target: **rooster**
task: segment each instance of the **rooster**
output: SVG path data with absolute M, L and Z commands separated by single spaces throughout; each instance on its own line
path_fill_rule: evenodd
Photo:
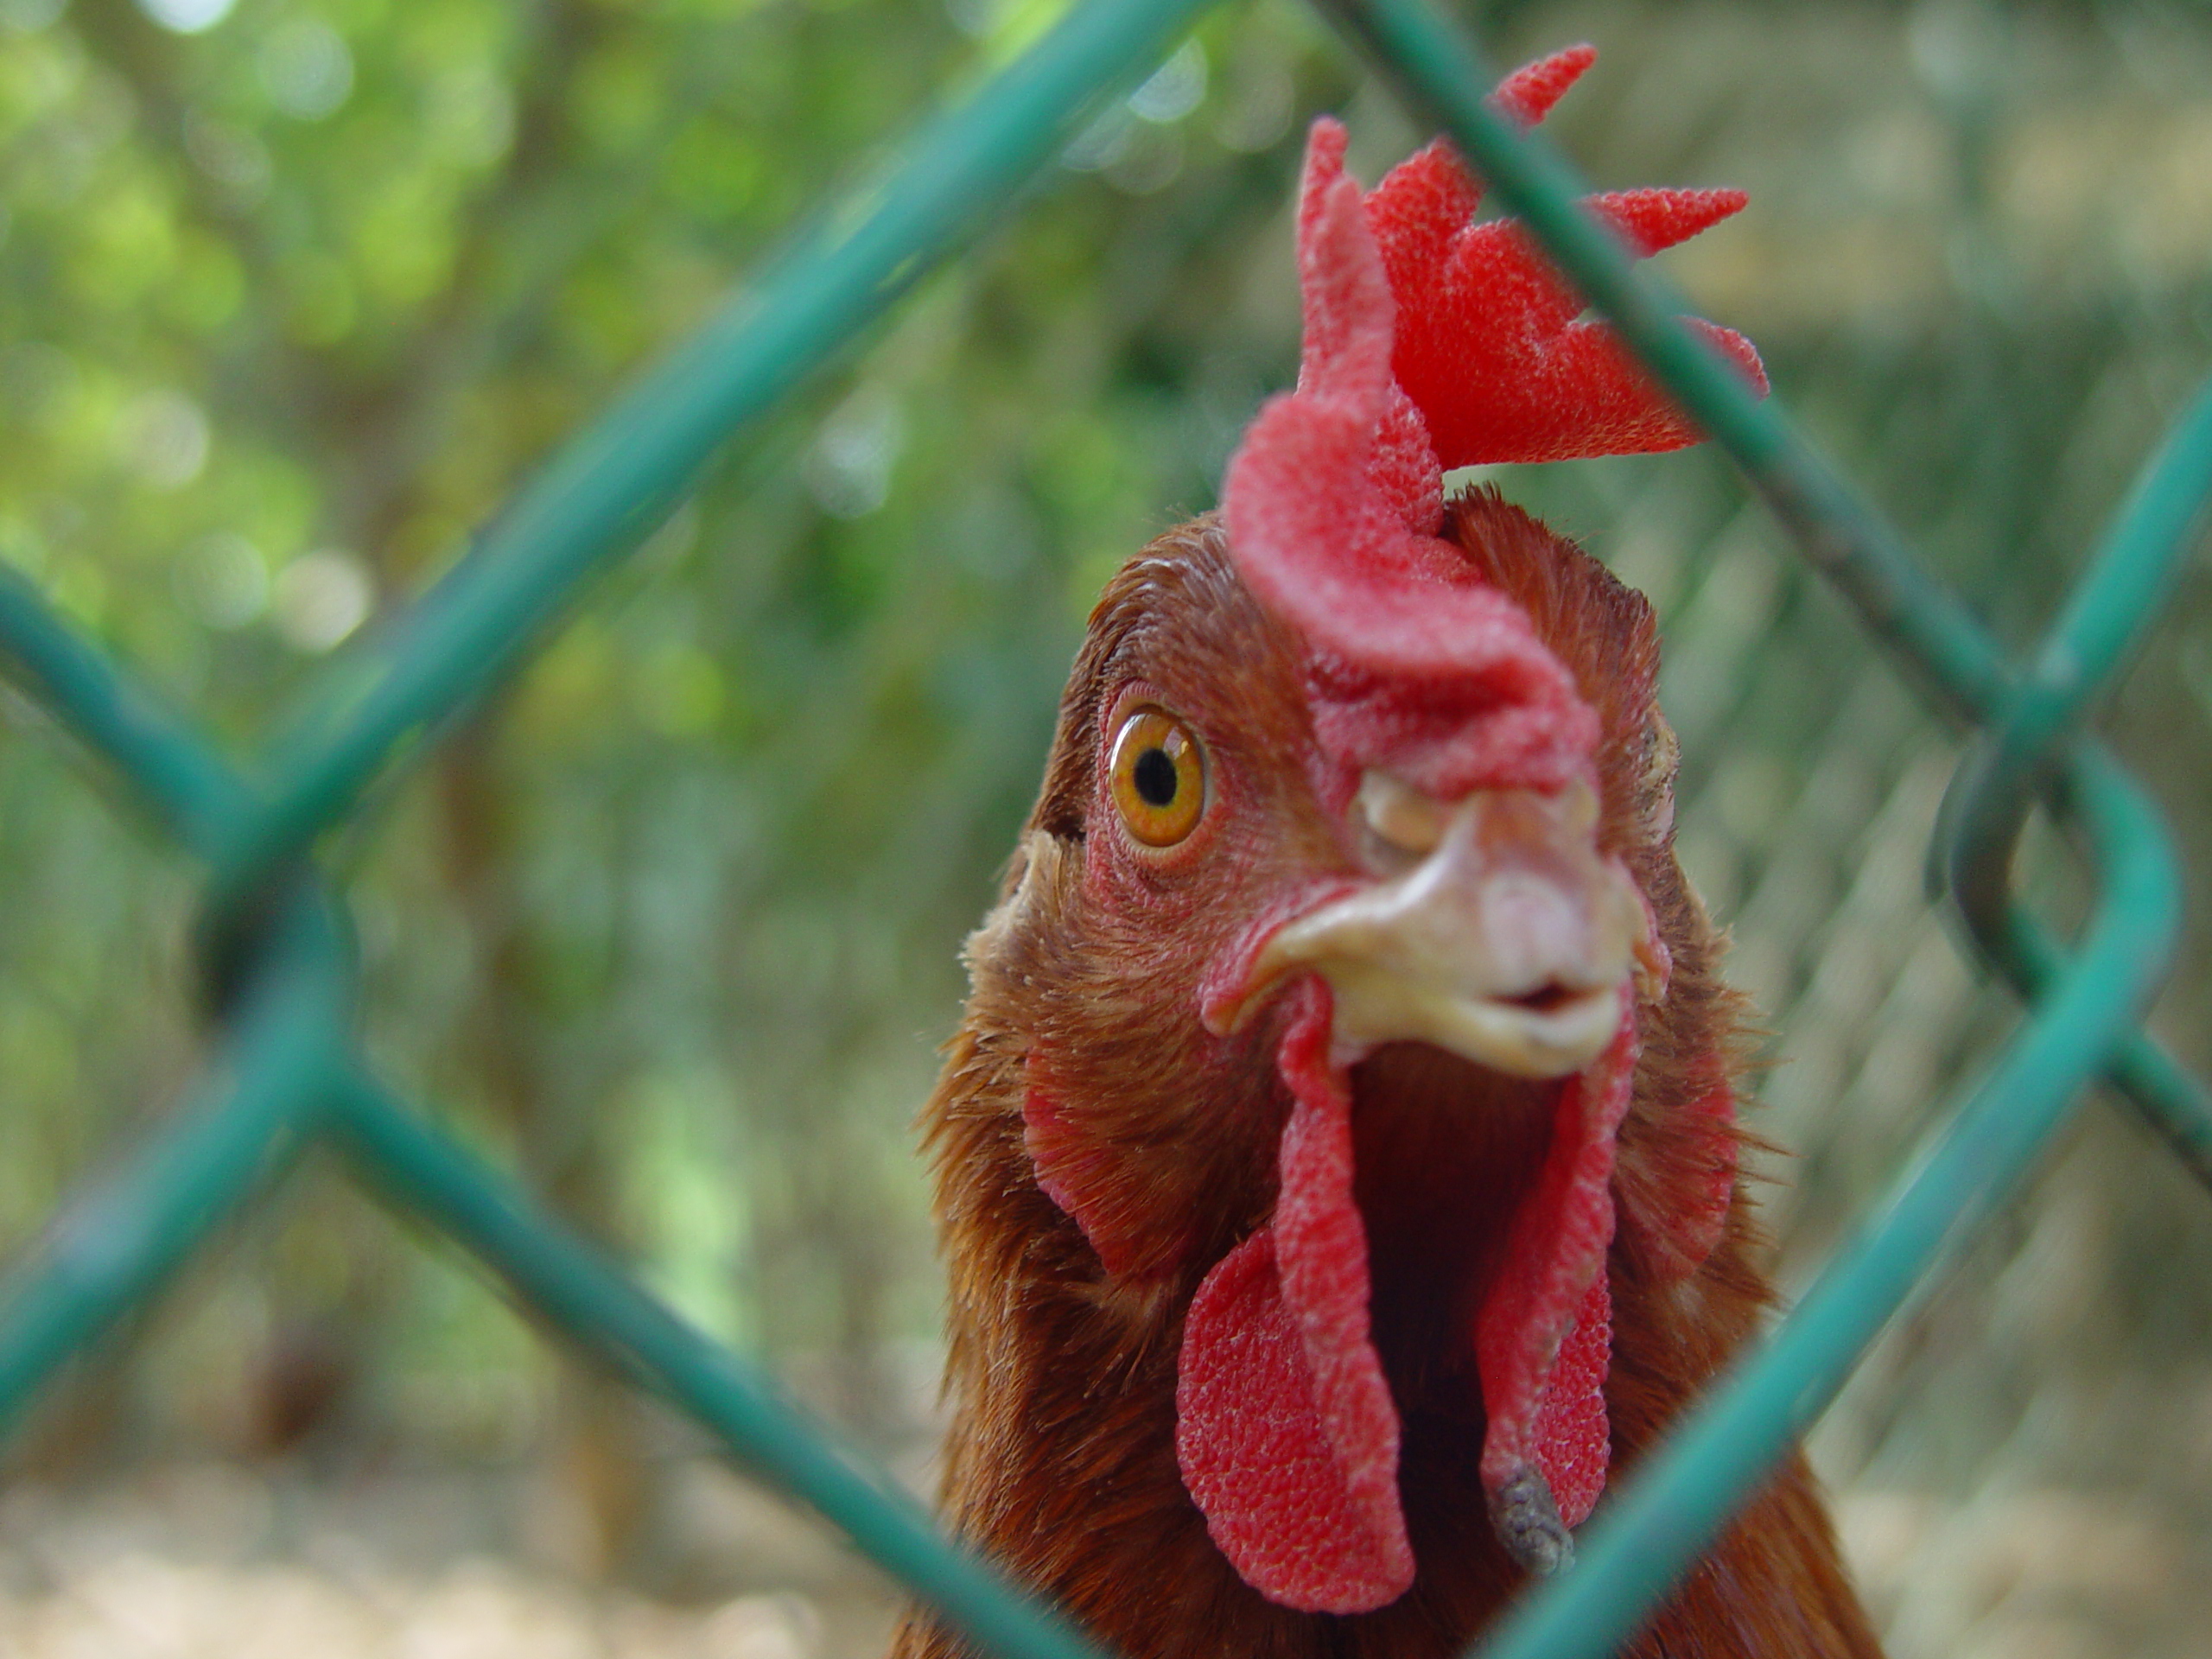
M 1071 674 L 1041 791 L 994 910 L 967 946 L 973 994 L 923 1121 L 950 1281 L 949 1522 L 1128 1659 L 1425 1659 L 1458 1653 L 1529 1580 L 1570 1562 L 1574 1528 L 1745 1338 L 1770 1297 L 1736 1167 L 1741 1002 L 1716 977 L 1720 941 L 1671 851 L 1675 743 L 1655 702 L 1658 644 L 1649 605 L 1577 548 L 1487 489 L 1446 499 L 1446 467 L 1679 447 L 1698 439 L 1511 220 L 1474 221 L 1480 187 L 1440 142 L 1364 193 L 1344 171 L 1344 129 L 1325 119 L 1310 134 L 1297 222 L 1305 339 L 1297 390 L 1262 409 L 1229 466 L 1220 511 L 1162 535 L 1108 583 Z M 1808 1471 L 1791 1459 L 1656 1615 L 1632 1651 L 1644 1659 L 1876 1656 Z M 1637 190 L 1592 203 L 1639 256 L 1681 241 L 1742 207 L 1737 192 Z M 1578 47 L 1509 77 L 1494 102 L 1522 124 L 1537 121 L 1595 55 Z M 896 1637 L 897 1659 L 944 1659 L 965 1650 L 952 1630 L 917 1611 Z M 1692 321 L 1762 391 L 1758 357 L 1738 334 Z

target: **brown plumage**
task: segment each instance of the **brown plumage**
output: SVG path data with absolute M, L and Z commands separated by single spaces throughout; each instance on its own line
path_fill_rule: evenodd
M 1313 659 L 1290 627 L 1249 592 L 1211 518 L 1163 535 L 1109 584 L 1071 677 L 1042 790 L 995 908 L 968 944 L 973 994 L 923 1121 L 950 1287 L 950 1430 L 943 1500 L 948 1522 L 1129 1659 L 1423 1659 L 1458 1653 L 1523 1582 L 1491 1522 L 1478 1468 L 1486 1420 L 1467 1330 L 1505 1247 L 1504 1221 L 1544 1160 L 1558 1082 L 1507 1076 L 1419 1041 L 1378 1046 L 1350 1069 L 1357 1208 L 1365 1226 L 1374 1342 L 1403 1432 L 1395 1481 L 1416 1571 L 1403 1594 L 1368 1612 L 1300 1612 L 1255 1591 L 1216 1544 L 1178 1466 L 1177 1373 L 1186 1310 L 1210 1270 L 1268 1221 L 1278 1195 L 1278 1141 L 1292 1104 L 1275 1062 L 1292 998 L 1277 995 L 1243 1027 L 1216 1035 L 1200 1014 L 1208 968 L 1282 894 L 1330 872 L 1357 880 L 1365 866 L 1342 808 L 1318 791 L 1308 690 Z M 1673 741 L 1654 702 L 1658 643 L 1649 605 L 1570 543 L 1487 492 L 1453 505 L 1444 532 L 1479 575 L 1516 601 L 1599 719 L 1597 849 L 1626 868 L 1671 958 L 1671 976 L 1633 999 L 1640 1052 L 1611 1186 L 1620 1224 L 1605 1255 L 1614 1312 L 1604 1397 L 1615 1472 L 1636 1459 L 1749 1332 L 1769 1300 L 1749 1200 L 1732 1188 L 1716 1241 L 1685 1255 L 1678 1217 L 1712 1205 L 1719 1127 L 1699 1103 L 1742 1063 L 1742 1001 L 1717 977 L 1720 940 L 1672 854 Z M 1840 1566 L 1828 1522 L 1802 1460 L 1792 1458 L 1684 1584 L 1631 1650 L 1640 1659 L 1866 1659 L 1878 1649 Z M 1204 744 L 1211 781 L 1205 820 L 1169 857 L 1132 857 L 1115 823 L 1103 746 L 1133 697 L 1184 721 Z M 1041 1186 L 1024 1104 L 1046 1071 L 1064 1153 L 1085 1184 L 1082 1225 Z M 942 1659 L 966 1649 L 929 1614 L 916 1612 L 896 1637 L 897 1659 Z

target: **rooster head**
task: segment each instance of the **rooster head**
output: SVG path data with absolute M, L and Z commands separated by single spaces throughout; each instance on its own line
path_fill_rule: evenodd
M 1344 129 L 1325 119 L 1310 135 L 1297 226 L 1305 338 L 1298 386 L 1261 410 L 1229 467 L 1220 515 L 1165 537 L 1109 586 L 1064 705 L 1060 741 L 1007 898 L 975 949 L 1025 1011 L 1023 1141 L 1040 1191 L 1077 1223 L 1111 1294 L 1183 1297 L 1174 1444 L 1183 1481 L 1215 1544 L 1254 1590 L 1294 1609 L 1363 1612 L 1402 1595 L 1416 1572 L 1399 1469 L 1408 1411 L 1459 1421 L 1495 1535 L 1524 1569 L 1556 1567 L 1605 1484 L 1616 1205 L 1648 1221 L 1648 1259 L 1687 1274 L 1712 1247 L 1733 1189 L 1726 1065 L 1716 1056 L 1664 1054 L 1665 1089 L 1638 1079 L 1669 1046 L 1669 913 L 1687 903 L 1671 855 L 1672 740 L 1655 706 L 1656 644 L 1649 607 L 1590 559 L 1488 491 L 1446 502 L 1448 467 L 1680 447 L 1698 437 L 1511 220 L 1474 221 L 1480 187 L 1440 142 L 1364 193 L 1343 170 Z M 1678 242 L 1744 205 L 1732 191 L 1634 191 L 1592 202 L 1638 255 Z M 1579 47 L 1518 72 L 1494 98 L 1523 124 L 1538 119 L 1594 55 Z M 1694 322 L 1761 389 L 1758 358 L 1740 335 Z M 1624 1122 L 1646 1113 L 1647 1169 L 1623 1172 Z

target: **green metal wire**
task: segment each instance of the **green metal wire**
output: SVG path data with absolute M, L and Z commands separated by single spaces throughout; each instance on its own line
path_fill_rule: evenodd
M 113 1174 L 88 1186 L 62 1208 L 40 1243 L 0 1293 L 0 1434 L 13 1427 L 35 1390 L 63 1361 L 93 1341 L 158 1287 L 245 1199 L 283 1169 L 312 1130 L 329 1079 L 343 1051 L 352 984 L 325 911 L 303 905 L 279 927 L 197 1092 Z
M 423 730 L 451 717 L 518 662 L 591 571 L 634 544 L 717 447 L 823 364 L 1014 194 L 1098 95 L 1153 63 L 1205 0 L 1089 0 L 965 107 L 938 122 L 886 181 L 823 217 L 718 317 L 569 447 L 404 619 L 334 672 L 255 773 L 243 772 L 0 566 L 0 668 L 113 769 L 158 824 L 210 864 L 210 944 L 224 1021 L 202 1085 L 113 1175 L 71 1203 L 0 1295 L 0 1432 L 60 1366 L 132 1309 L 315 1135 L 328 1135 L 387 1199 L 472 1250 L 555 1329 L 694 1416 L 747 1465 L 823 1512 L 987 1650 L 1007 1659 L 1102 1659 L 1084 1637 L 933 1529 L 893 1484 L 809 1423 L 758 1370 L 687 1325 L 508 1181 L 397 1103 L 353 1052 L 350 944 L 313 880 L 308 847 Z M 1913 678 L 1952 716 L 1983 728 L 1944 815 L 1940 864 L 1979 948 L 2029 999 L 2031 1016 L 1870 1221 L 1764 1347 L 1720 1383 L 1586 1529 L 1580 1567 L 1529 1600 L 1482 1651 L 1514 1659 L 1595 1659 L 1626 1638 L 1831 1397 L 1878 1330 L 2015 1189 L 2088 1080 L 2105 1074 L 2208 1182 L 2212 1182 L 2212 1096 L 2136 1028 L 2170 955 L 2181 905 L 2172 855 L 2150 802 L 2083 728 L 2201 533 L 2212 495 L 2212 393 L 2177 425 L 2025 672 L 2016 674 L 1974 616 L 1923 573 L 1895 533 L 1770 402 L 1762 403 L 1675 321 L 1675 296 L 1630 267 L 1611 231 L 1575 207 L 1579 181 L 1540 138 L 1517 133 L 1482 103 L 1492 79 L 1456 32 L 1419 0 L 1331 0 L 1327 7 L 1417 111 L 1451 136 L 1666 387 L 1733 455 L 1757 491 Z M 2063 948 L 2011 896 L 2012 849 L 2037 796 L 2085 836 L 2099 897 L 2081 939 Z
M 826 214 L 567 449 L 495 519 L 482 540 L 395 630 L 381 675 L 346 706 L 333 709 L 275 745 L 270 772 L 282 785 L 270 809 L 246 823 L 217 861 L 222 889 L 238 893 L 353 805 L 361 790 L 417 728 L 453 715 L 511 667 L 582 580 L 607 558 L 631 549 L 677 500 L 715 448 L 773 406 L 1007 203 L 1102 93 L 1147 69 L 1209 0 L 1122 0 L 1080 5 L 978 99 L 944 119 L 910 149 L 906 164 Z
M 1043 1659 L 1103 1659 L 1102 1651 L 1064 1620 L 1022 1594 L 995 1571 L 944 1542 L 923 1513 L 886 1478 L 842 1451 L 760 1372 L 681 1320 L 500 1176 L 398 1106 L 374 1081 L 356 1071 L 338 1091 L 337 1136 L 374 1184 L 402 1208 L 432 1222 L 501 1274 L 527 1305 L 566 1334 L 682 1408 L 738 1451 L 748 1465 L 843 1529 L 864 1554 L 920 1592 L 992 1651 Z
M 31 583 L 13 567 L 0 563 L 0 654 L 12 678 L 114 770 L 143 809 L 196 853 L 212 854 L 227 827 L 243 818 L 251 799 L 244 785 L 221 760 L 142 686 L 54 613 Z
M 2212 508 L 2212 388 L 2208 388 L 2178 423 L 2133 489 L 2104 544 L 2014 691 L 1999 729 L 1976 747 L 1955 779 L 1939 838 L 1950 886 L 1968 928 L 1986 959 L 2039 1003 L 2063 969 L 2063 956 L 2031 915 L 2010 896 L 2012 855 L 2044 778 L 2155 618 L 2183 566 L 2201 543 Z M 2212 1093 L 2138 1033 L 2115 1055 L 2109 1074 L 2200 1180 L 2212 1186 Z
M 1946 824 L 1948 874 L 1962 913 L 1993 958 L 2011 958 L 2009 870 L 2012 854 L 2044 776 L 2059 765 L 2097 695 L 2141 639 L 2199 538 L 2212 499 L 2212 390 L 2201 394 L 2136 483 L 2106 542 L 2039 649 L 2031 666 L 2008 694 L 2000 723 L 1961 768 Z

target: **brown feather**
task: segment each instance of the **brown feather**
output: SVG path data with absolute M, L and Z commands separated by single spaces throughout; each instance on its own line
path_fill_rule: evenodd
M 1420 1571 L 1409 1592 L 1376 1612 L 1343 1617 L 1296 1612 L 1262 1599 L 1216 1550 L 1179 1474 L 1175 1448 L 1176 1366 L 1184 1313 L 1204 1273 L 1269 1215 L 1284 1104 L 1271 1060 L 1279 1020 L 1227 1039 L 1206 1036 L 1194 1017 L 1200 970 L 1271 880 L 1334 851 L 1306 795 L 1306 726 L 1296 641 L 1243 590 L 1211 518 L 1164 535 L 1108 585 L 1071 678 L 1041 794 L 996 908 L 968 944 L 973 994 L 921 1125 L 937 1177 L 937 1217 L 950 1280 L 950 1429 L 943 1498 L 948 1522 L 1130 1659 L 1442 1659 L 1464 1649 L 1522 1586 L 1490 1526 L 1476 1466 L 1484 1426 L 1465 1333 L 1503 1215 L 1545 1152 L 1549 1122 L 1533 1088 L 1418 1045 L 1386 1046 L 1355 1068 L 1357 1198 L 1369 1230 L 1376 1340 L 1404 1425 L 1400 1487 Z M 1518 600 L 1603 719 L 1601 845 L 1623 857 L 1655 911 L 1674 963 L 1664 1000 L 1639 1005 L 1642 1052 L 1614 1182 L 1623 1222 L 1609 1256 L 1616 1324 L 1607 1395 L 1618 1479 L 1751 1332 L 1772 1294 L 1753 1263 L 1764 1249 L 1739 1183 L 1717 1249 L 1686 1278 L 1667 1257 L 1665 1217 L 1712 1166 L 1712 1135 L 1692 1110 L 1719 1053 L 1741 1076 L 1743 1001 L 1717 977 L 1721 942 L 1672 853 L 1673 742 L 1656 709 L 1658 643 L 1649 606 L 1579 550 L 1490 493 L 1456 504 L 1448 531 L 1477 568 Z M 1873 1659 L 1879 1650 L 1844 1574 L 1823 1506 L 1801 1458 L 1790 1458 L 1630 1649 L 1639 1659 Z M 1232 839 L 1128 907 L 1100 904 L 1084 878 L 1102 722 L 1118 689 L 1136 679 L 1206 733 Z M 1147 1241 L 1141 1262 L 1110 1276 L 1076 1224 L 1040 1190 L 1023 1142 L 1027 1058 L 1040 1052 L 1109 1169 L 1115 1214 Z M 950 1659 L 966 1648 L 931 1616 L 917 1611 L 895 1639 L 897 1659 Z

